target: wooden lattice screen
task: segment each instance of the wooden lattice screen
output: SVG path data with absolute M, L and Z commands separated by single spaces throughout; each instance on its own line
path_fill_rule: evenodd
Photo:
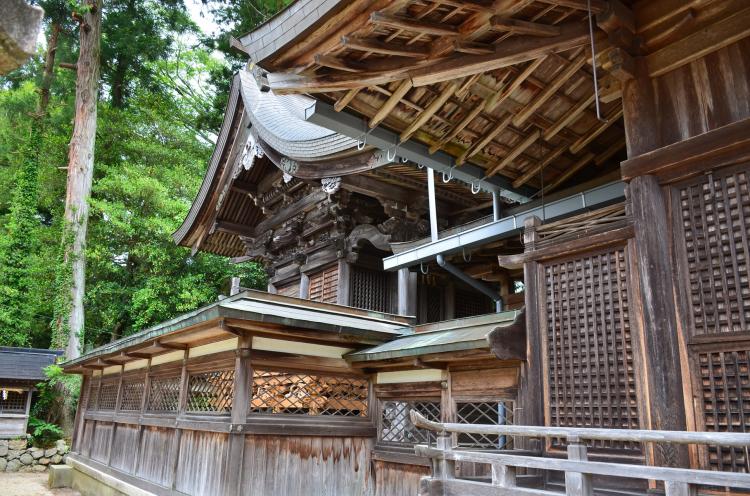
M 494 302 L 487 297 L 475 291 L 459 289 L 455 289 L 455 318 L 461 318 L 492 313 L 494 310 Z
M 309 300 L 316 301 L 327 303 L 337 303 L 338 287 L 338 266 L 334 265 L 309 276 Z
M 350 294 L 350 306 L 370 310 L 384 312 L 390 312 L 389 273 L 382 271 L 374 270 L 358 266 L 351 266 Z
M 681 208 L 681 222 L 683 227 L 689 284 L 690 304 L 693 321 L 693 334 L 700 335 L 750 330 L 750 247 L 749 243 L 750 219 L 750 196 L 747 171 L 737 171 L 728 174 L 704 176 L 700 182 L 678 189 Z
M 729 351 L 700 351 L 696 353 L 697 367 L 699 371 L 704 427 L 706 431 L 727 432 L 750 432 L 750 346 L 745 346 L 744 349 Z M 712 446 L 708 448 L 708 469 L 739 472 L 750 472 L 750 463 L 747 450 L 739 448 L 721 447 Z
M 639 420 L 629 316 L 627 256 L 625 246 L 560 262 L 551 262 L 543 266 L 545 281 L 546 338 L 547 342 L 549 415 L 551 425 L 567 427 L 598 427 L 631 429 L 639 427 Z M 640 451 L 640 445 L 625 443 L 592 443 L 593 448 L 611 448 L 633 452 Z M 554 441 L 551 446 L 558 448 L 563 444 Z

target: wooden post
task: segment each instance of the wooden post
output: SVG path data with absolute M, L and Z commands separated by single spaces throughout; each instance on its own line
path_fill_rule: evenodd
M 187 363 L 189 355 L 189 349 L 185 349 L 182 361 L 180 385 L 177 413 L 178 420 L 184 414 L 186 410 L 189 391 L 189 374 L 187 368 Z M 181 441 L 182 431 L 180 427 L 175 426 L 173 441 L 171 448 L 170 460 L 172 464 L 171 472 L 172 476 L 171 486 L 174 491 L 176 484 L 176 477 L 179 459 L 179 450 Z
M 232 277 L 231 279 L 230 296 L 233 296 L 239 293 L 241 288 L 240 284 L 241 280 L 239 277 Z
M 686 430 L 686 424 L 677 323 L 673 291 L 673 269 L 670 249 L 669 224 L 661 188 L 656 177 L 647 175 L 634 178 L 627 189 L 634 224 L 636 253 L 633 277 L 638 277 L 641 312 L 632 312 L 640 316 L 639 320 L 650 417 L 649 428 L 659 430 Z M 683 446 L 661 444 L 656 446 L 653 462 L 658 465 L 677 467 L 689 467 L 688 450 Z
M 141 400 L 141 404 L 139 414 L 138 432 L 137 434 L 135 448 L 135 457 L 134 474 L 137 475 L 141 460 L 140 452 L 144 428 L 142 424 L 143 414 L 146 408 L 150 391 L 150 378 L 151 358 L 149 358 L 147 363 L 144 381 L 144 388 Z
M 516 487 L 516 467 L 506 465 L 498 463 L 494 463 L 491 465 L 492 473 L 492 485 L 507 488 L 512 488 Z
M 305 273 L 301 273 L 300 275 L 299 294 L 299 298 L 304 299 L 309 299 L 310 295 L 309 290 L 310 292 L 310 280 L 309 275 Z
M 586 474 L 574 472 L 565 472 L 565 484 L 567 496 L 591 496 L 593 493 L 592 479 L 590 474 Z M 586 445 L 576 438 L 568 437 L 568 444 L 567 451 L 569 460 L 580 461 L 588 461 Z
M 82 429 L 85 418 L 86 405 L 85 401 L 88 397 L 90 393 L 91 378 L 89 374 L 85 374 L 82 379 L 81 392 L 79 395 L 75 418 L 74 421 L 74 429 L 72 435 L 72 443 L 71 450 L 75 452 L 80 452 L 80 445 L 82 434 Z
M 525 425 L 544 425 L 544 406 L 543 375 L 545 371 L 543 364 L 542 345 L 543 341 L 541 324 L 539 320 L 539 294 L 543 289 L 539 279 L 539 264 L 534 261 L 524 263 L 524 272 L 527 342 L 526 361 L 522 364 L 520 382 L 519 409 L 518 422 Z M 525 220 L 524 241 L 525 251 L 533 251 L 538 240 L 537 228 L 542 222 L 540 218 L 533 216 Z M 541 441 L 524 437 L 522 444 L 523 449 L 542 450 Z
M 228 450 L 227 463 L 225 467 L 225 476 L 226 486 L 223 493 L 229 496 L 241 494 L 242 475 L 245 440 L 245 434 L 241 428 L 246 424 L 252 398 L 253 372 L 251 360 L 252 336 L 248 335 L 243 335 L 239 337 L 235 361 L 234 395 L 231 413 L 231 422 L 228 443 Z
M 344 257 L 338 260 L 338 281 L 337 300 L 337 304 L 349 306 L 350 302 L 350 266 Z
M 416 310 L 417 303 L 416 299 L 417 293 L 417 274 L 412 272 L 407 268 L 398 269 L 398 304 L 397 311 L 399 315 L 408 316 L 416 316 Z
M 696 488 L 685 482 L 665 481 L 665 492 L 666 496 L 695 496 L 697 493 Z
M 116 418 L 119 411 L 122 398 L 122 385 L 123 379 L 124 365 L 125 364 L 121 365 L 121 369 L 118 381 L 118 385 L 115 408 L 114 410 L 113 417 L 112 428 L 110 433 L 108 449 L 107 459 L 107 463 L 108 467 L 111 463 L 112 448 L 116 432 L 117 423 L 114 419 Z
M 433 478 L 443 480 L 455 479 L 455 461 L 446 459 L 443 457 L 436 459 L 432 459 L 433 467 Z M 452 435 L 443 433 L 437 437 L 437 449 L 441 450 L 446 453 L 452 451 L 453 443 Z

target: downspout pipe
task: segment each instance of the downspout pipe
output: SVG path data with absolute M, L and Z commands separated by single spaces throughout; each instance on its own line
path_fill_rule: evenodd
M 436 261 L 439 266 L 454 276 L 488 297 L 494 301 L 496 305 L 496 310 L 499 314 L 503 309 L 503 302 L 501 296 L 494 291 L 487 285 L 471 277 L 454 265 L 445 259 L 440 253 L 436 258 Z

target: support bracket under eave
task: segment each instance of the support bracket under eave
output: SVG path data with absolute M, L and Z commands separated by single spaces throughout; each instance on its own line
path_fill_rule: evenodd
M 527 340 L 525 313 L 525 307 L 516 316 L 512 324 L 508 326 L 500 326 L 495 328 L 487 334 L 486 338 L 491 350 L 496 357 L 501 360 L 526 360 Z

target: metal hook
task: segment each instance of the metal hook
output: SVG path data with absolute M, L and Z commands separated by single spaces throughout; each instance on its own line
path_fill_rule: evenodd
M 592 57 L 593 80 L 595 95 L 595 104 L 597 119 L 602 122 L 607 122 L 607 119 L 603 118 L 601 114 L 601 110 L 597 72 L 596 50 L 595 45 L 593 27 L 593 14 L 591 8 L 591 0 L 587 0 L 588 15 L 590 40 Z
M 419 163 L 417 164 L 418 168 L 418 169 L 422 169 L 426 166 L 423 164 Z
M 465 248 L 462 248 L 462 255 L 464 262 L 468 263 L 471 262 L 472 257 L 470 252 L 467 260 Z
M 429 266 L 425 266 L 424 263 L 420 263 L 420 271 L 423 275 L 427 275 L 429 272 Z
M 401 157 L 401 162 L 403 163 L 405 163 L 409 160 L 405 157 Z
M 451 167 L 448 172 L 448 174 L 446 177 L 446 173 L 444 170 L 442 173 L 442 179 L 443 183 L 448 183 L 453 177 L 452 173 L 453 171 L 453 167 Z
M 393 162 L 395 158 L 396 158 L 398 145 L 397 145 L 391 149 L 389 149 L 385 152 L 387 152 L 387 158 L 388 162 Z M 391 157 L 391 150 L 393 150 L 393 154 Z
M 476 181 L 476 183 L 472 182 L 471 187 L 471 191 L 474 195 L 478 194 L 481 189 L 481 181 Z

